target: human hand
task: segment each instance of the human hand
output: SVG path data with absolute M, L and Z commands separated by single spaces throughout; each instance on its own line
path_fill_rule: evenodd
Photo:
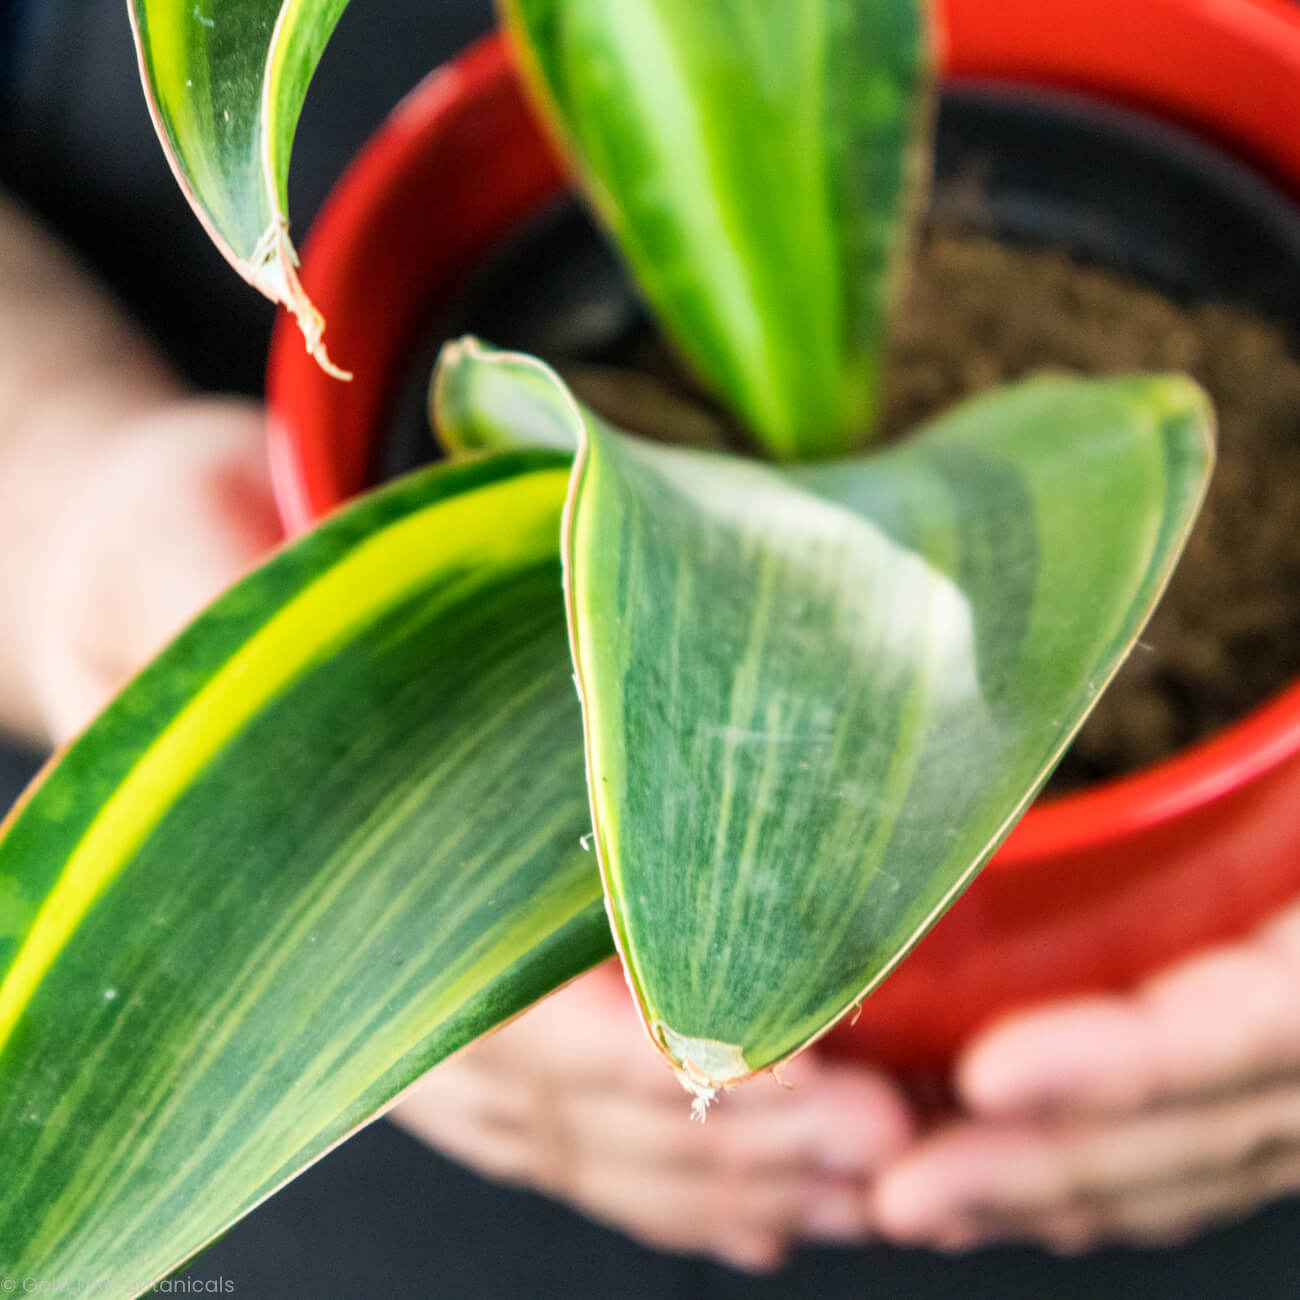
M 902 1242 L 958 1250 L 1001 1240 L 1029 1241 L 1068 1253 L 1111 1243 L 1154 1245 L 1176 1243 L 1215 1223 L 1241 1216 L 1269 1200 L 1300 1189 L 1300 909 L 1296 904 L 1246 941 L 1195 957 L 1151 980 L 1131 996 L 1089 998 L 1024 1014 L 992 1028 L 969 1047 L 956 1068 L 956 1087 L 967 1114 L 915 1147 L 883 1174 L 872 1194 L 875 1224 L 884 1235 Z
M 81 446 L 79 462 L 65 470 L 57 504 L 31 536 L 12 542 L 27 548 L 31 594 L 28 611 L 14 631 L 22 639 L 23 677 L 36 715 L 49 740 L 60 745 L 75 735 L 138 668 L 281 537 L 266 467 L 264 415 L 259 404 L 234 398 L 189 398 L 134 411 L 118 426 L 98 431 Z
M 789 1092 L 770 1079 L 757 1079 L 718 1099 L 703 1125 L 690 1123 L 690 1100 L 652 1048 L 638 1020 L 620 970 L 612 964 L 593 972 L 434 1070 L 390 1116 L 415 1136 L 486 1175 L 547 1193 L 655 1248 L 715 1257 L 738 1268 L 762 1272 L 776 1267 L 797 1240 L 852 1242 L 866 1235 L 866 1186 L 876 1167 L 900 1149 L 911 1133 L 908 1112 L 890 1083 L 860 1067 L 826 1063 L 807 1053 L 781 1071 Z

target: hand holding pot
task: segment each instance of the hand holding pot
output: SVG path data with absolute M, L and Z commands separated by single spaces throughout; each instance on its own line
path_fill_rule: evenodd
M 957 1065 L 957 1088 L 969 1113 L 910 1151 L 883 1176 L 873 1195 L 879 1228 L 897 1241 L 956 1249 L 1015 1239 L 1070 1252 L 1115 1243 L 1152 1245 L 1176 1242 L 1300 1187 L 1300 907 L 1295 904 L 1243 943 L 1213 950 L 1155 977 L 1130 996 L 1083 999 L 1022 1015 L 995 1027 L 972 1044 Z
M 605 966 L 558 993 L 514 1023 L 438 1067 L 390 1116 L 418 1137 L 482 1173 L 549 1194 L 655 1248 L 715 1257 L 745 1270 L 774 1269 L 798 1240 L 855 1241 L 867 1236 L 867 1181 L 910 1137 L 910 1119 L 892 1084 L 862 1067 L 824 1063 L 809 1053 L 781 1073 L 791 1092 L 766 1079 L 755 1080 L 722 1099 L 702 1126 L 689 1123 L 689 1099 L 649 1045 L 617 966 Z

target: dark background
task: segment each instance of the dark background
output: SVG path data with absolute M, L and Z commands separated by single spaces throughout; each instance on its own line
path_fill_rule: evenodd
M 322 1300 L 373 1300 L 378 1297 L 849 1297 L 1071 1300 L 1075 1297 L 1156 1300 L 1238 1297 L 1261 1300 L 1300 1298 L 1300 1202 L 1289 1202 L 1176 1250 L 1107 1252 L 1065 1261 L 1028 1249 L 995 1249 L 960 1258 L 882 1248 L 859 1250 L 808 1249 L 773 1279 L 752 1280 L 713 1265 L 652 1254 L 534 1194 L 496 1187 L 433 1154 L 383 1122 L 358 1136 L 245 1220 L 194 1264 L 190 1278 L 230 1280 L 240 1300 L 301 1296 Z M 0 40 L 11 23 L 0 178 L 69 239 L 149 326 L 196 385 L 259 392 L 272 311 L 228 270 L 181 200 L 154 138 L 138 85 L 123 0 L 33 0 L 23 11 L 0 0 Z M 304 231 L 341 168 L 400 95 L 432 67 L 491 25 L 488 0 L 352 0 L 311 94 L 300 133 L 291 187 L 297 232 Z M 35 769 L 36 756 L 0 748 L 0 807 L 8 804 Z

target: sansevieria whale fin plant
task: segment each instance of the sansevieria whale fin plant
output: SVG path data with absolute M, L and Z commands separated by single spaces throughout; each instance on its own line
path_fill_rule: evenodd
M 869 456 L 886 330 L 925 167 L 931 77 L 927 19 L 920 1 L 509 0 L 506 10 L 531 77 L 593 200 L 673 339 L 754 438 L 754 458 L 668 447 L 614 429 L 584 409 L 543 363 L 466 339 L 444 352 L 434 396 L 447 462 L 376 491 L 283 550 L 218 601 L 127 688 L 28 794 L 0 844 L 0 1274 L 118 1278 L 142 1293 L 452 1052 L 618 950 L 650 1039 L 702 1106 L 716 1093 L 799 1052 L 884 978 L 992 853 L 1030 801 L 1139 633 L 1184 544 L 1211 471 L 1212 417 L 1200 391 L 1180 377 L 1039 378 L 970 403 L 900 444 Z M 307 84 L 345 0 L 131 0 L 142 69 L 164 145 L 195 209 L 240 272 L 295 312 L 323 362 L 322 324 L 297 283 L 284 200 L 290 146 Z

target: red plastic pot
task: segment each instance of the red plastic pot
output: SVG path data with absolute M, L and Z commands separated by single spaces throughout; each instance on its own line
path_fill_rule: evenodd
M 1033 808 L 974 884 L 863 1009 L 857 1024 L 840 1028 L 826 1041 L 831 1048 L 901 1067 L 941 1063 L 976 1029 L 1007 1011 L 1049 998 L 1125 987 L 1185 953 L 1241 934 L 1300 891 L 1300 684 L 1213 739 L 1138 775 Z M 369 485 L 373 446 L 413 333 L 492 248 L 567 183 L 530 114 L 502 41 L 490 37 L 421 85 L 400 107 L 343 179 L 312 233 L 304 260 L 304 283 L 329 320 L 330 353 L 357 372 L 349 386 L 330 380 L 307 358 L 291 322 L 282 317 L 273 343 L 269 376 L 272 463 L 285 526 L 295 533 Z M 946 0 L 942 26 L 948 75 L 1073 88 L 1180 123 L 1227 146 L 1295 196 L 1300 187 L 1300 7 L 1274 0 Z

